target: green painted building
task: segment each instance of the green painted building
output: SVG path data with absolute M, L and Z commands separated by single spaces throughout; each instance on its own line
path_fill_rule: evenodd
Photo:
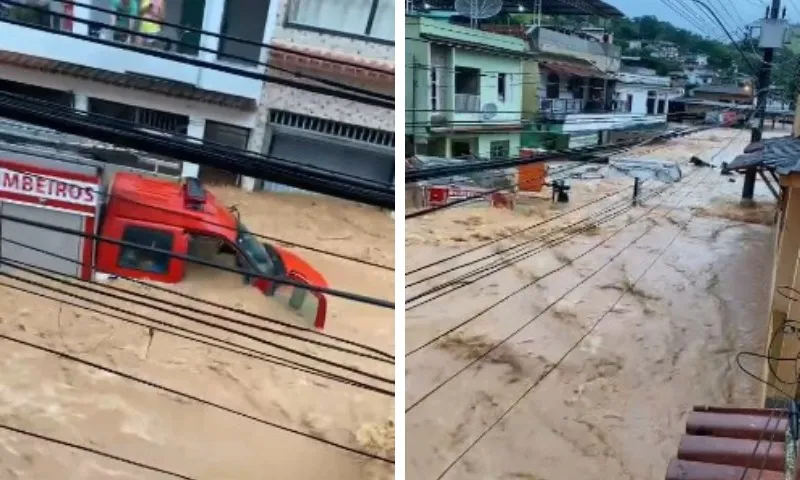
M 446 19 L 409 15 L 405 19 L 406 51 L 406 132 L 408 143 L 414 145 L 414 153 L 452 158 L 467 155 L 473 155 L 485 158 L 518 155 L 525 117 L 535 113 L 538 102 L 536 95 L 539 78 L 538 67 L 529 51 L 528 44 L 521 39 L 451 24 Z

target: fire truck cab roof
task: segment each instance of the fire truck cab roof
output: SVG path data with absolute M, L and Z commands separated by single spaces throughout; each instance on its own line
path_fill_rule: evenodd
M 111 187 L 106 213 L 107 217 L 117 217 L 163 224 L 182 228 L 188 232 L 197 232 L 226 238 L 232 242 L 236 242 L 238 221 L 230 210 L 218 202 L 215 196 L 203 188 L 197 179 L 186 179 L 181 183 L 125 172 L 115 174 Z

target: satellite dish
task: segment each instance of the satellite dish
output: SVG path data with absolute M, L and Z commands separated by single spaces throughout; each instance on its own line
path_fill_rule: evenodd
M 494 103 L 488 103 L 484 104 L 481 110 L 481 118 L 485 121 L 490 120 L 495 117 L 498 111 L 498 106 Z
M 470 26 L 475 29 L 478 20 L 490 18 L 500 13 L 503 4 L 503 0 L 455 0 L 454 7 L 459 14 L 466 16 L 470 19 Z

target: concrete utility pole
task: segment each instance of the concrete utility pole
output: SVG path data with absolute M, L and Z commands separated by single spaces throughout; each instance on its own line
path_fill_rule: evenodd
M 758 126 L 753 128 L 751 132 L 751 142 L 759 142 L 762 138 L 766 109 L 766 105 L 771 79 L 771 74 L 774 52 L 774 48 L 764 48 L 763 61 L 756 86 L 758 90 L 755 114 L 758 120 Z M 753 199 L 757 172 L 756 167 L 751 167 L 746 170 L 744 180 L 742 195 L 743 200 L 748 201 Z M 769 12 L 769 18 L 774 20 L 779 18 L 780 0 L 772 0 L 772 4 Z

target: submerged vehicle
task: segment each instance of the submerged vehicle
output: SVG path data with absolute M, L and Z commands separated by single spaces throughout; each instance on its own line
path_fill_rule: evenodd
M 260 276 L 287 279 L 294 282 L 324 288 L 328 287 L 325 278 L 302 258 L 276 245 L 261 242 L 242 222 L 236 209 L 226 207 L 195 178 L 184 179 L 182 183 L 122 171 L 113 175 L 106 202 L 101 208 L 97 231 L 101 237 L 161 250 L 252 273 L 243 275 L 243 280 L 292 311 L 302 324 L 320 329 L 324 328 L 326 313 L 326 297 L 319 292 L 266 279 Z M 186 260 L 167 254 L 128 247 L 114 243 L 99 241 L 96 250 L 95 268 L 97 272 L 125 277 L 168 283 L 180 283 L 186 275 Z

